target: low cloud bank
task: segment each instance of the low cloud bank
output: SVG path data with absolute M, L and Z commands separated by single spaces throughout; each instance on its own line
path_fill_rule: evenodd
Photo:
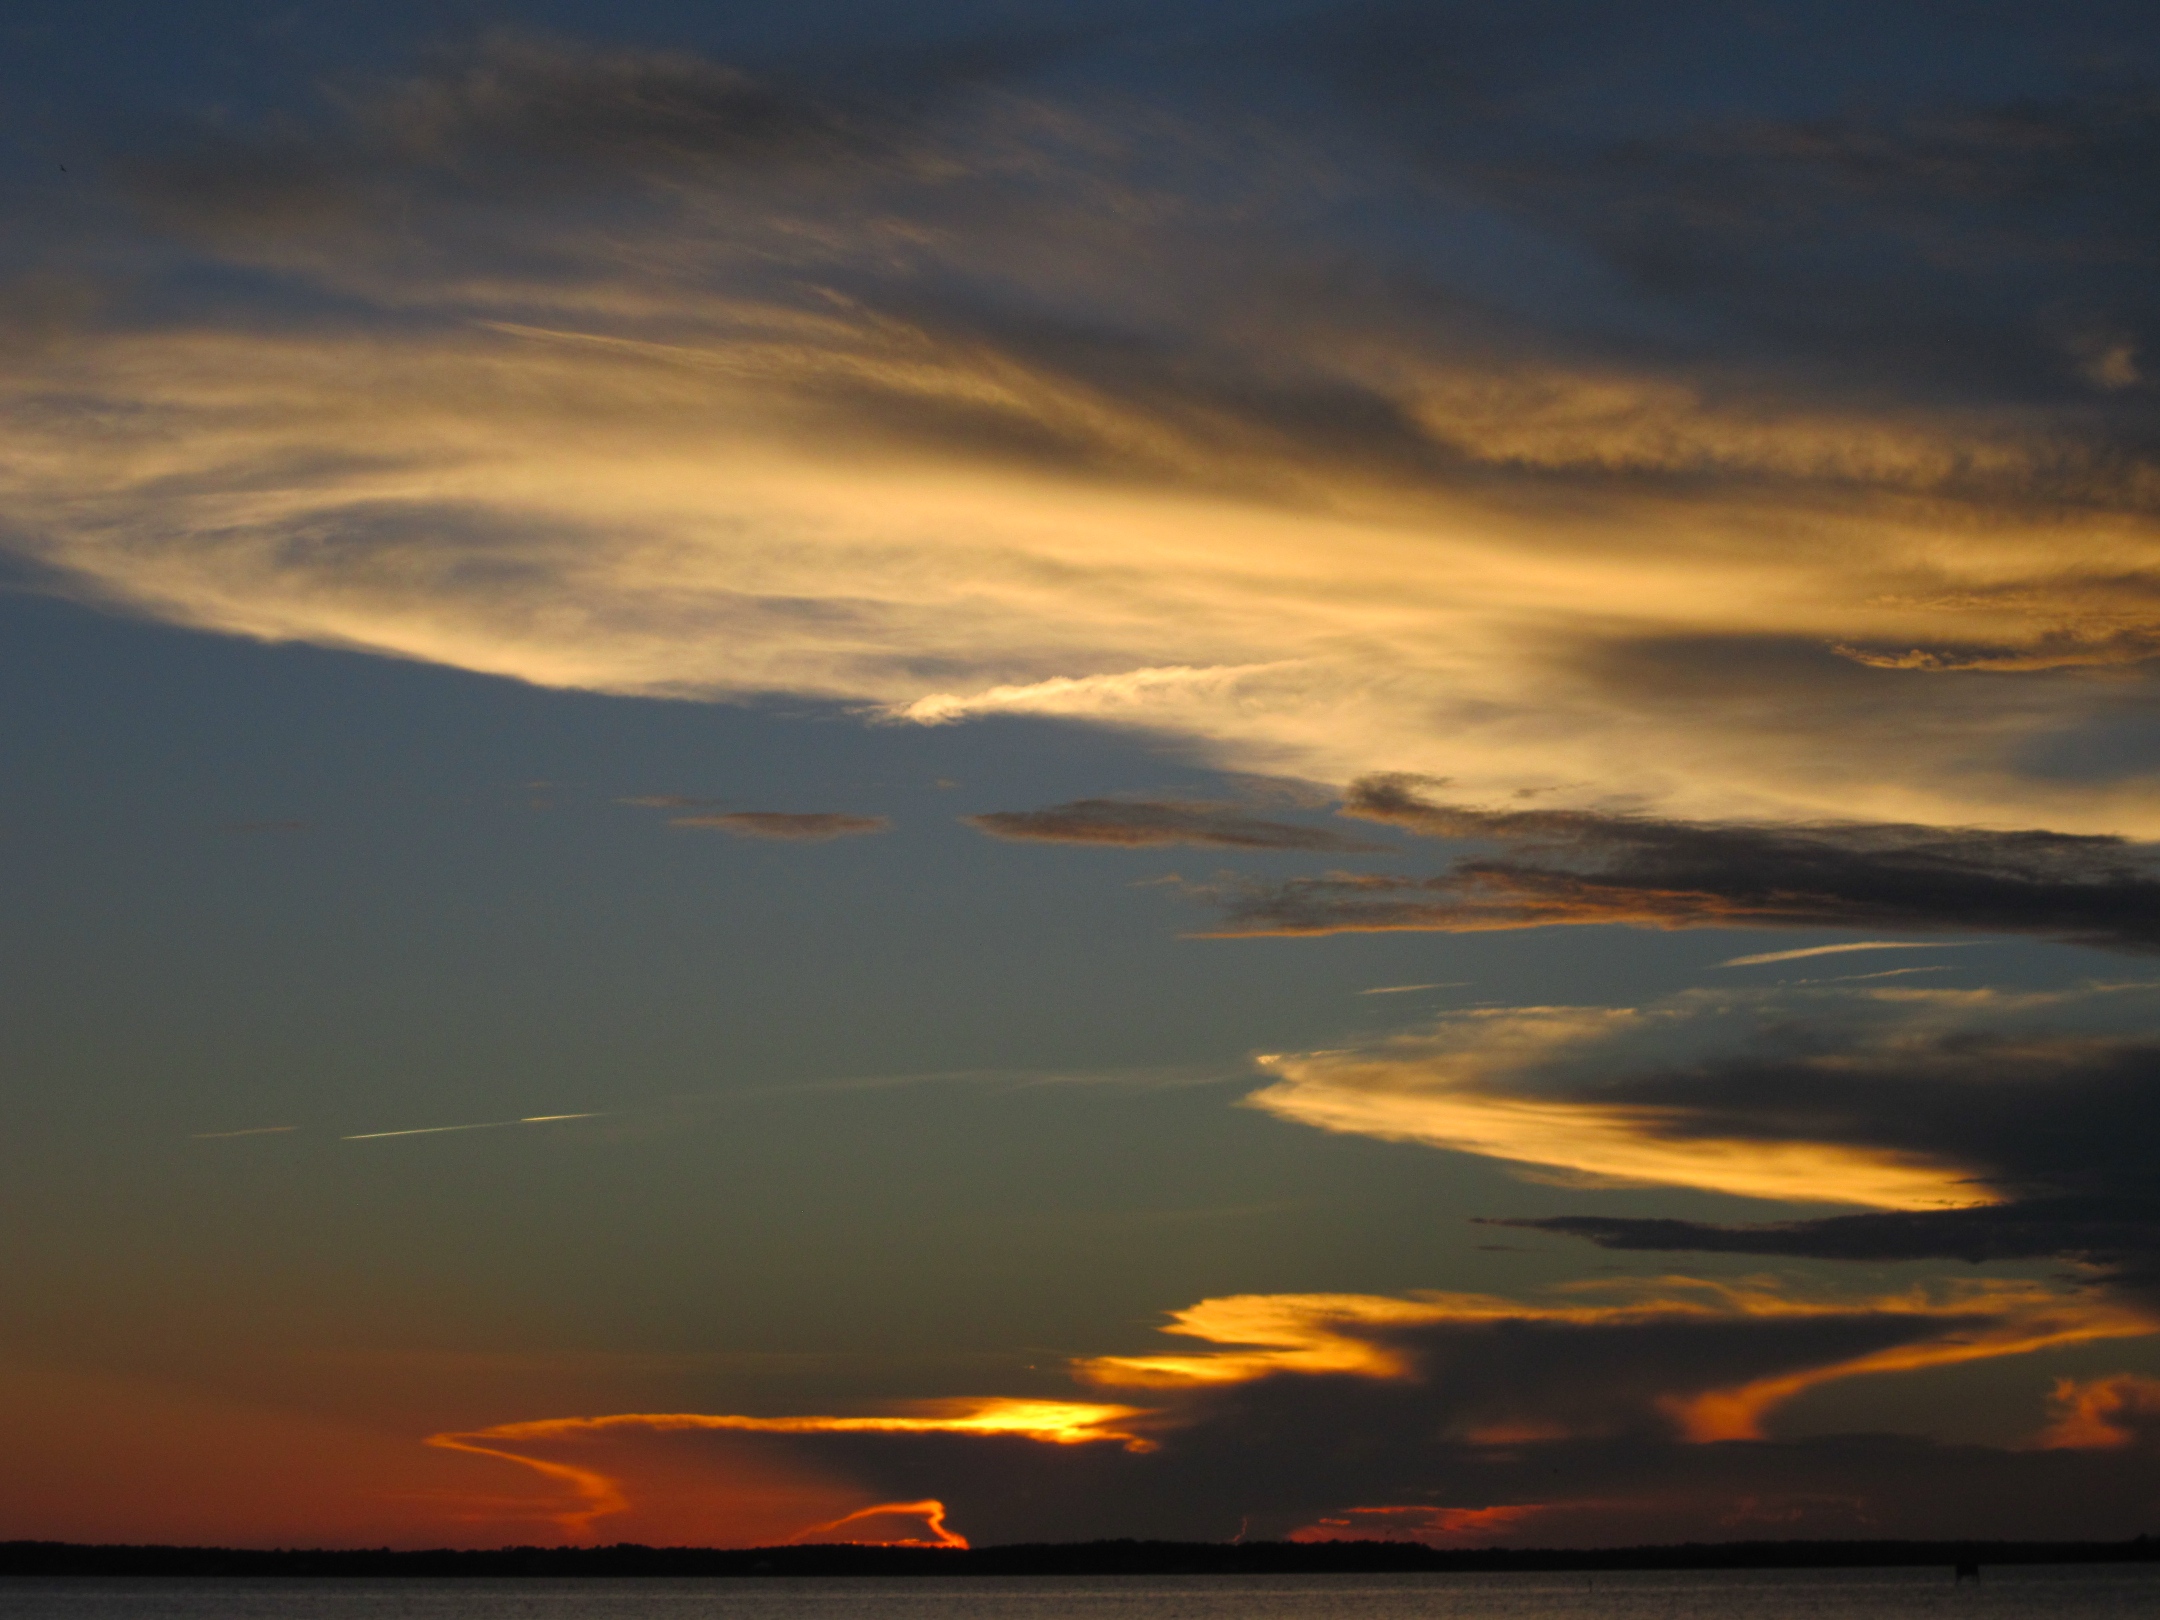
M 1827 1384 L 2150 1335 L 2160 1323 L 2132 1309 L 2034 1283 L 1988 1282 L 1838 1300 L 1757 1282 L 1741 1286 L 1669 1279 L 1573 1288 L 1532 1303 L 1465 1294 L 1228 1296 L 1175 1312 L 1166 1329 L 1194 1346 L 1172 1354 L 1089 1358 L 1072 1369 L 1082 1384 L 1118 1392 L 1118 1405 L 987 1399 L 923 1404 L 867 1417 L 638 1413 L 542 1420 L 436 1437 L 434 1444 L 524 1467 L 559 1495 L 562 1528 L 579 1539 L 615 1539 L 667 1507 L 654 1497 L 700 1475 L 817 1482 L 792 1537 L 882 1539 L 1054 1540 L 1137 1534 L 1205 1537 L 1350 1534 L 1356 1526 L 1449 1545 L 1507 1536 L 1596 1543 L 1749 1533 L 1894 1535 L 2116 1533 L 2143 1509 L 2108 1495 L 2150 1462 L 2142 1381 L 2033 1392 L 2031 1448 L 2009 1449 L 1890 1437 L 1768 1440 L 1783 1405 Z

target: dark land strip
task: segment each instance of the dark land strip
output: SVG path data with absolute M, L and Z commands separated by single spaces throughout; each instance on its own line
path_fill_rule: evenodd
M 2160 1537 L 2146 1535 L 2127 1541 L 1750 1541 L 1613 1548 L 1437 1549 L 1414 1543 L 1375 1541 L 1213 1543 L 1122 1540 L 955 1549 L 858 1544 L 729 1549 L 619 1545 L 596 1547 L 509 1547 L 488 1550 L 260 1549 L 19 1541 L 0 1543 L 0 1576 L 573 1577 L 1252 1575 L 1262 1574 L 1451 1573 L 1953 1566 L 2160 1562 Z

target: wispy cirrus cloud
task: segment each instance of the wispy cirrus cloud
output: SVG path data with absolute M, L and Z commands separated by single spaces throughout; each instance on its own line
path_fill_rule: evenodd
M 116 161 L 142 225 L 90 257 L 175 265 L 173 287 L 142 304 L 27 312 L 0 405 L 17 453 L 0 472 L 12 551 L 69 595 L 225 633 L 354 647 L 584 690 L 724 698 L 784 693 L 923 722 L 1026 713 L 1155 731 L 1218 764 L 1341 782 L 1377 758 L 1454 774 L 1473 797 L 1587 778 L 1679 816 L 1778 815 L 2160 832 L 2136 770 L 2034 770 L 2033 748 L 2100 728 L 2132 695 L 2160 615 L 2143 371 L 2152 304 L 2099 211 L 2060 216 L 1958 152 L 2040 164 L 2013 129 L 2142 170 L 2150 108 L 2102 93 L 1876 126 L 1849 116 L 1675 129 L 1668 109 L 1633 106 L 1600 138 L 1549 129 L 1513 91 L 1444 114 L 1400 79 L 1490 58 L 1500 83 L 1563 82 L 1577 36 L 1513 22 L 1470 30 L 1385 6 L 1292 28 L 1262 19 L 1216 71 L 1268 60 L 1234 129 L 1172 74 L 1140 93 L 1084 41 L 916 58 L 870 84 L 839 62 L 781 79 L 697 54 L 497 32 L 248 127 L 169 131 Z M 1791 287 L 1799 203 L 1862 234 L 1867 275 L 1833 252 Z M 321 318 L 271 321 L 183 295 L 236 269 Z M 2093 249 L 2056 260 L 2047 300 L 2006 269 L 2059 231 Z M 1437 217 L 1490 250 L 1483 268 L 1387 221 Z M 1565 326 L 1519 288 L 1589 274 Z M 1912 248 L 1915 221 L 1964 244 L 1953 260 Z M 1708 349 L 1693 332 L 1738 321 L 1750 340 Z M 1928 323 L 1884 310 L 1925 281 Z M 2122 679 L 2086 681 L 2097 647 Z

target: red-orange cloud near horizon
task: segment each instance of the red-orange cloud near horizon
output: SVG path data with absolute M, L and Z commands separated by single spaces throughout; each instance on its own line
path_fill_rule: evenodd
M 1465 1544 L 1498 1536 L 1548 1510 L 1545 1503 L 1523 1503 L 1475 1507 L 1456 1507 L 1425 1505 L 1389 1505 L 1352 1507 L 1292 1531 L 1285 1539 L 1296 1542 L 1359 1540 L 1413 1541 L 1431 1545 Z

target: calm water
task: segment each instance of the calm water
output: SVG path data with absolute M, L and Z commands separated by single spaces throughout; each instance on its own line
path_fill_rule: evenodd
M 1981 1581 L 1954 1584 L 1949 1569 L 1577 1575 L 1089 1578 L 1006 1580 L 591 1580 L 587 1581 L 43 1580 L 0 1578 L 0 1620 L 706 1620 L 1209 1620 L 1791 1620 L 1972 1616 L 2014 1620 L 2150 1620 L 2160 1615 L 2160 1566 L 2073 1566 L 1988 1570 Z

